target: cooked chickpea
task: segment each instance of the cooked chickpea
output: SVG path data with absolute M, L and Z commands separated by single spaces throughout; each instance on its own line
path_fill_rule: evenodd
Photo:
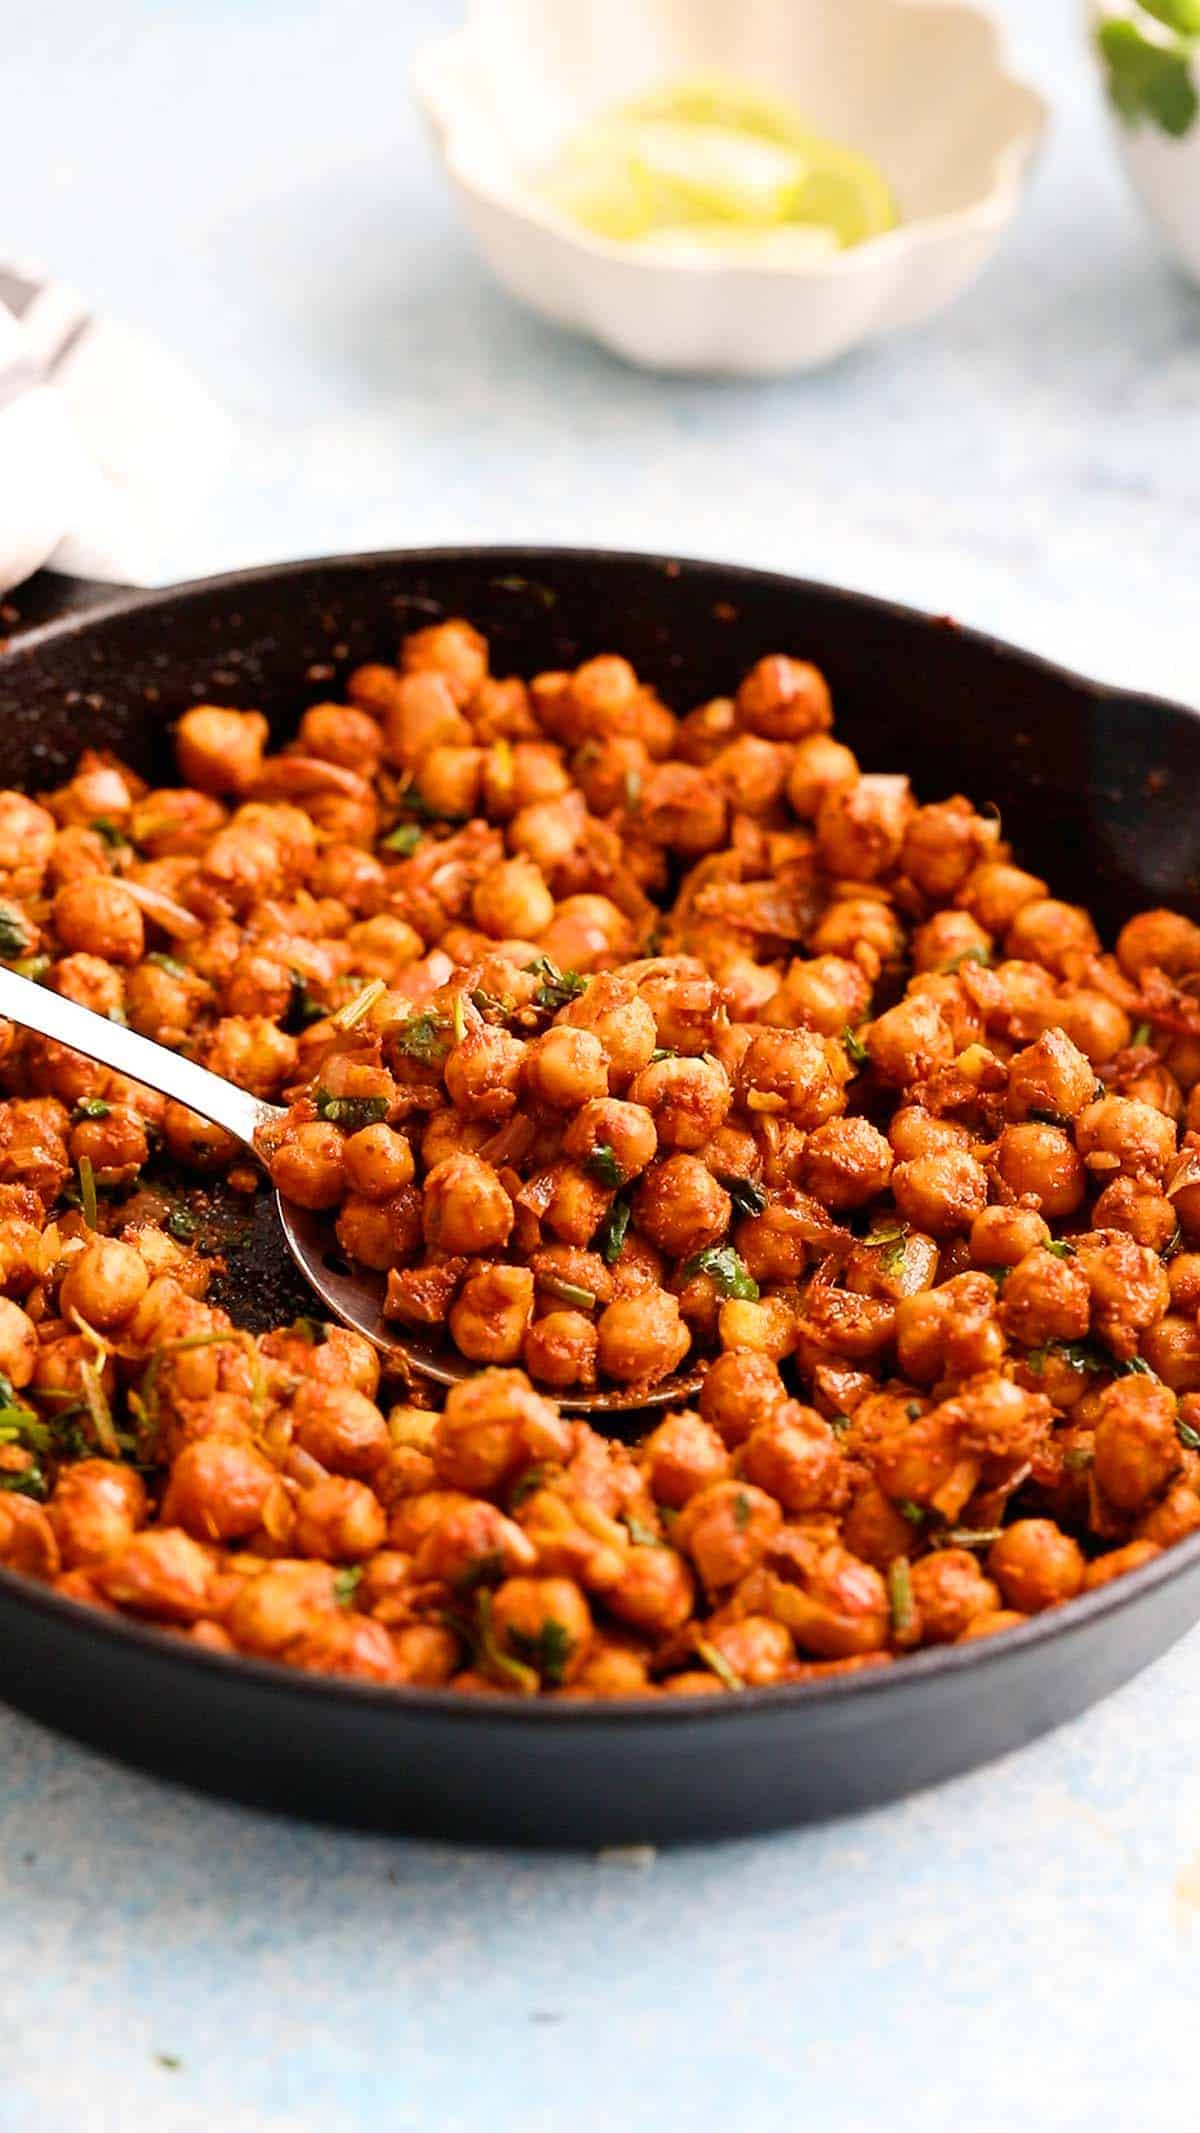
M 493 1364 L 519 1363 L 534 1307 L 534 1276 L 529 1268 L 500 1265 L 482 1265 L 469 1275 L 449 1313 L 448 1323 L 457 1348 L 472 1361 Z
M 963 908 L 968 910 L 985 932 L 993 936 L 1005 935 L 1025 906 L 1046 896 L 1046 883 L 1006 862 L 984 861 L 972 869 L 961 886 L 955 900 Z
M 654 1383 L 670 1374 L 682 1360 L 691 1344 L 690 1333 L 681 1318 L 677 1298 L 661 1290 L 615 1301 L 603 1311 L 597 1325 L 597 1356 L 600 1369 L 622 1383 Z
M 642 1178 L 633 1200 L 633 1219 L 639 1231 L 670 1257 L 681 1258 L 719 1240 L 728 1230 L 732 1213 L 731 1198 L 698 1157 L 678 1153 L 654 1165 Z
M 1037 1122 L 1006 1126 L 994 1147 L 997 1174 L 1013 1197 L 1025 1206 L 1033 1206 L 1043 1216 L 1053 1219 L 1073 1214 L 1081 1206 L 1086 1190 L 1086 1173 L 1080 1156 L 1068 1135 L 1057 1128 Z
M 988 1551 L 987 1566 L 1007 1605 L 1023 1614 L 1036 1613 L 1074 1597 L 1082 1589 L 1086 1565 L 1079 1545 L 1050 1519 L 1026 1518 L 1009 1525 Z
M 55 932 L 66 949 L 120 965 L 139 963 L 144 951 L 144 929 L 141 908 L 126 886 L 110 877 L 96 875 L 70 881 L 55 896 L 51 914 Z
M 914 1606 L 921 1625 L 923 1643 L 952 1643 L 965 1634 L 973 1621 L 1000 1608 L 1000 1593 L 996 1584 L 985 1575 L 970 1551 L 953 1547 L 935 1550 L 912 1565 L 910 1579 Z
M 1077 1147 L 1091 1168 L 1101 1173 L 1119 1169 L 1144 1176 L 1161 1177 L 1176 1153 L 1176 1131 L 1172 1121 L 1150 1105 L 1118 1096 L 1107 1096 L 1087 1105 L 1078 1117 L 1076 1129 Z
M 523 1083 L 531 1101 L 559 1110 L 575 1110 L 608 1094 L 608 1066 L 600 1039 L 589 1031 L 563 1025 L 549 1030 L 526 1047 L 523 1068 Z
M 828 685 L 818 668 L 803 661 L 781 655 L 760 659 L 741 683 L 734 700 L 738 721 L 745 729 L 770 740 L 801 741 L 811 734 L 825 732 L 832 723 L 832 709 Z
M 246 712 L 210 705 L 197 705 L 182 716 L 175 729 L 175 746 L 180 772 L 186 783 L 204 793 L 242 795 L 249 791 L 259 776 L 269 733 L 268 721 L 259 712 Z
M 799 741 L 795 747 L 787 780 L 787 797 L 793 812 L 803 820 L 814 822 L 826 797 L 833 792 L 853 785 L 860 775 L 857 760 L 849 748 L 825 733 L 812 733 Z
M 907 778 L 864 774 L 853 784 L 836 787 L 826 793 L 817 816 L 817 844 L 822 865 L 833 877 L 856 882 L 871 882 L 893 871 L 899 859 L 912 806 Z
M 872 1066 L 884 1081 L 906 1086 L 925 1079 L 939 1067 L 948 1064 L 954 1053 L 953 1035 L 936 1001 L 918 995 L 912 995 L 886 1011 L 869 1024 L 865 1039 Z
M 334 1562 L 355 1562 L 382 1546 L 387 1534 L 387 1522 L 382 1506 L 366 1484 L 343 1476 L 331 1475 L 301 1492 L 296 1503 L 294 1544 L 299 1554 Z
M 628 1089 L 629 1100 L 650 1112 L 660 1146 L 691 1151 L 703 1147 L 724 1121 L 733 1098 L 728 1078 L 715 1058 L 669 1058 L 645 1066 L 635 1075 Z
M 645 1438 L 642 1450 L 647 1480 L 656 1501 L 677 1510 L 702 1488 L 725 1477 L 729 1470 L 729 1455 L 718 1431 L 698 1414 L 688 1411 L 672 1414 Z
M 1040 963 L 1057 974 L 1065 974 L 1072 957 L 1085 958 L 1098 953 L 1100 943 L 1089 915 L 1083 909 L 1048 898 L 1035 898 L 1023 903 L 1012 919 L 1005 936 L 1005 951 L 1008 956 Z
M 134 1247 L 115 1239 L 94 1237 L 72 1261 L 59 1289 L 59 1306 L 63 1317 L 70 1320 L 74 1312 L 99 1331 L 109 1331 L 125 1322 L 137 1308 L 149 1288 L 149 1277 L 144 1259 Z
M 844 1492 L 841 1454 L 833 1430 L 814 1410 L 794 1401 L 786 1401 L 751 1431 L 738 1453 L 738 1470 L 750 1481 L 775 1498 L 790 1517 L 835 1508 Z
M 527 1328 L 522 1349 L 522 1361 L 531 1378 L 556 1390 L 569 1390 L 576 1386 L 591 1387 L 595 1382 L 598 1343 L 596 1329 L 590 1317 L 576 1309 L 552 1310 L 536 1320 Z
M 971 1227 L 969 1244 L 972 1263 L 984 1269 L 1011 1267 L 1037 1247 L 1051 1242 L 1049 1227 L 1034 1210 L 1018 1207 L 994 1206 L 983 1209 L 975 1218 Z
M 466 1153 L 446 1158 L 427 1173 L 423 1190 L 423 1223 L 426 1242 L 440 1251 L 477 1253 L 504 1247 L 512 1230 L 514 1215 L 512 1202 L 493 1167 L 477 1157 Z
M 803 1150 L 801 1180 L 805 1188 L 832 1211 L 838 1212 L 863 1205 L 887 1189 L 893 1166 L 892 1150 L 885 1136 L 864 1117 L 839 1117 L 820 1125 L 808 1137 Z
M 965 1150 L 946 1150 L 897 1165 L 892 1175 L 892 1192 L 901 1214 L 916 1227 L 938 1238 L 968 1230 L 987 1202 L 987 1176 L 981 1164 Z
M 339 1205 L 345 1189 L 344 1141 L 339 1129 L 331 1123 L 312 1121 L 299 1126 L 271 1156 L 269 1166 L 272 1183 L 283 1198 L 303 1207 L 319 1211 Z
M 346 1181 L 351 1189 L 369 1200 L 386 1201 L 414 1180 L 414 1164 L 411 1146 L 402 1134 L 382 1122 L 376 1122 L 348 1135 L 342 1145 L 342 1159 Z
M 1000 1323 L 1008 1337 L 1032 1348 L 1055 1340 L 1072 1341 L 1087 1336 L 1092 1296 L 1086 1275 L 1073 1261 L 1060 1259 L 1042 1246 L 1030 1251 L 1013 1267 L 1005 1282 L 999 1308 Z

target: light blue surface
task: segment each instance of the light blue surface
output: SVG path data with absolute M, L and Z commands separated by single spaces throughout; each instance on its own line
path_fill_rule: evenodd
M 0 232 L 187 356 L 238 418 L 239 460 L 225 488 L 173 536 L 163 575 L 319 550 L 467 538 L 582 540 L 730 555 L 866 585 L 980 622 L 1103 674 L 1195 694 L 1200 303 L 1159 261 L 1122 191 L 1068 0 L 1006 0 L 1015 48 L 1060 108 L 1022 223 L 981 287 L 941 323 L 819 378 L 764 385 L 671 383 L 642 376 L 527 319 L 483 281 L 454 227 L 406 99 L 409 52 L 452 12 L 429 1 L 180 1 L 9 0 L 3 22 Z M 903 1806 L 837 1828 L 628 1864 L 487 1855 L 318 1832 L 195 1801 L 112 1768 L 0 1715 L 0 2125 L 5 2133 L 208 2132 L 610 2133 L 610 2128 L 889 2133 L 1102 2133 L 1131 2119 L 1157 2133 L 1194 2126 L 1200 1871 L 1200 1642 L 1195 1638 L 1106 1707 L 1021 1756 Z

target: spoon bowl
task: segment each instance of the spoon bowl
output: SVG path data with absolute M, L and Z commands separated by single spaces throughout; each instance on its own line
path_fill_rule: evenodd
M 229 1133 L 261 1164 L 258 1134 L 287 1115 L 282 1108 L 241 1089 L 185 1057 L 0 965 L 0 1017 L 70 1048 L 183 1105 Z M 331 1219 L 283 1200 L 276 1190 L 274 1202 L 285 1244 L 300 1273 L 333 1317 L 365 1336 L 383 1354 L 388 1368 L 401 1377 L 418 1377 L 449 1387 L 475 1374 L 476 1367 L 445 1342 L 430 1343 L 398 1338 L 383 1312 L 385 1283 L 370 1269 L 351 1266 L 341 1252 Z M 565 1412 L 595 1415 L 632 1413 L 685 1401 L 699 1387 L 700 1372 L 675 1375 L 653 1386 L 582 1391 L 558 1396 L 557 1405 Z

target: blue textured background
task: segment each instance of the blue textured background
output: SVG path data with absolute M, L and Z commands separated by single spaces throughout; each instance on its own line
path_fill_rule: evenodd
M 4 12 L 0 178 L 4 244 L 35 255 L 187 357 L 236 415 L 240 447 L 228 483 L 195 514 L 184 497 L 165 573 L 344 547 L 477 538 L 575 539 L 729 555 L 863 584 L 978 621 L 1103 674 L 1195 694 L 1200 302 L 1164 267 L 1124 197 L 1072 5 L 1006 0 L 1015 51 L 1058 105 L 1056 129 L 1021 221 L 984 283 L 941 322 L 821 377 L 764 385 L 673 383 L 643 376 L 524 317 L 482 279 L 456 231 L 407 99 L 409 53 L 455 11 L 427 0 L 282 1 L 10 0 Z M 122 2133 L 142 2123 L 177 2133 L 337 2133 L 374 2125 L 418 2133 L 609 2133 L 610 2127 L 925 2133 L 1101 2133 L 1129 2119 L 1166 2133 L 1195 2125 L 1196 1980 L 1200 1953 L 1200 1644 L 1195 1638 L 1103 1709 L 1019 1757 L 892 1810 L 839 1827 L 630 1864 L 488 1855 L 279 1825 L 140 1781 L 0 1715 L 0 2124 L 6 2133 Z

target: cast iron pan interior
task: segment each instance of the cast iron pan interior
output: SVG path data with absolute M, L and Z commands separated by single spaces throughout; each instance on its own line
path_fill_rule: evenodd
M 400 632 L 447 613 L 465 613 L 489 634 L 498 673 L 565 665 L 602 650 L 622 650 L 678 709 L 727 690 L 760 653 L 779 649 L 815 659 L 831 677 L 841 732 L 870 768 L 907 770 L 926 799 L 961 791 L 998 806 L 1021 859 L 1093 910 L 1106 933 L 1142 902 L 1164 900 L 1200 918 L 1200 720 L 1182 707 L 1100 687 L 946 621 L 813 583 L 704 563 L 594 552 L 483 549 L 389 554 L 278 566 L 80 612 L 97 593 L 45 579 L 17 599 L 22 623 L 44 623 L 0 652 L 0 784 L 40 788 L 66 775 L 83 744 L 110 745 L 150 777 L 172 777 L 167 726 L 190 703 L 208 698 L 263 708 L 283 738 L 306 703 L 333 696 L 350 666 L 393 654 Z M 1082 1710 L 1167 1648 L 1200 1614 L 1200 1540 L 1191 1540 L 1123 1580 L 999 1639 L 916 1657 L 880 1673 L 696 1702 L 537 1704 L 380 1689 L 212 1655 L 161 1633 L 99 1615 L 0 1571 L 0 1692 L 15 1705 L 99 1749 L 202 1788 L 281 1809 L 382 1826 L 500 1842 L 591 1844 L 737 1834 L 863 1807 L 987 1760 Z M 263 1325 L 304 1307 L 264 1199 L 223 1300 L 248 1323 Z

